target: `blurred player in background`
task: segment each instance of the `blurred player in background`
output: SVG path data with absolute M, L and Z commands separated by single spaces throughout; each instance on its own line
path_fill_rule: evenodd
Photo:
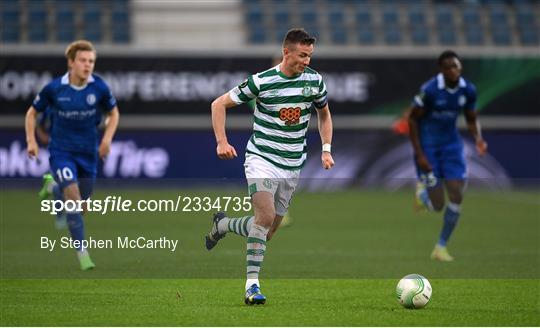
M 50 132 L 52 124 L 52 109 L 48 107 L 42 112 L 38 113 L 36 121 L 36 136 L 38 144 L 42 146 L 48 146 L 50 137 Z M 43 175 L 43 185 L 38 194 L 40 200 L 51 198 L 53 195 L 55 200 L 63 200 L 63 194 L 58 185 L 55 181 L 51 173 L 47 173 Z M 59 211 L 56 213 L 55 228 L 58 230 L 63 230 L 67 225 L 66 213 L 63 211 Z
M 63 76 L 52 81 L 41 90 L 28 110 L 26 115 L 25 124 L 27 143 L 27 152 L 30 157 L 36 157 L 39 149 L 35 138 L 36 120 L 38 113 L 51 109 L 51 125 L 49 143 L 48 147 L 50 152 L 49 162 L 51 171 L 62 192 L 64 200 L 71 200 L 75 201 L 89 198 L 93 190 L 97 172 L 98 158 L 104 158 L 110 151 L 111 143 L 119 121 L 119 112 L 116 105 L 116 101 L 105 82 L 98 76 L 93 74 L 96 57 L 96 52 L 91 42 L 80 40 L 72 43 L 68 46 L 65 53 L 68 65 L 68 72 Z M 74 211 L 66 213 L 69 230 L 74 241 L 84 241 L 84 224 L 81 212 Z M 95 267 L 86 249 L 78 248 L 77 253 L 81 269 L 87 270 Z M 102 116 L 102 111 L 109 115 L 103 136 L 100 143 L 97 128 Z
M 222 159 L 234 159 L 237 155 L 235 148 L 228 143 L 225 130 L 226 109 L 256 99 L 254 114 L 254 132 L 246 148 L 245 172 L 255 215 L 239 218 L 227 218 L 224 213 L 218 213 L 214 216 L 212 228 L 206 237 L 206 247 L 210 251 L 228 231 L 247 237 L 247 278 L 245 288 L 245 304 L 265 304 L 266 298 L 260 291 L 259 275 L 266 247 L 266 242 L 270 240 L 287 212 L 294 191 L 298 183 L 300 171 L 306 161 L 306 137 L 312 105 L 317 109 L 320 133 L 323 146 L 321 155 L 322 165 L 325 169 L 329 169 L 335 164 L 331 155 L 332 122 L 327 100 L 327 91 L 321 75 L 308 67 L 313 51 L 315 39 L 302 29 L 292 29 L 286 34 L 283 44 L 283 58 L 281 63 L 264 72 L 249 76 L 247 80 L 227 93 L 216 99 L 212 104 L 212 122 L 217 143 L 217 156 Z
M 412 106 L 409 110 L 409 132 L 414 152 L 414 158 L 419 180 L 417 184 L 416 201 L 418 205 L 427 209 L 439 212 L 443 210 L 445 203 L 444 188 L 448 195 L 448 203 L 444 212 L 442 229 L 437 243 L 431 255 L 432 259 L 443 261 L 452 261 L 453 257 L 448 253 L 447 246 L 448 241 L 459 219 L 464 190 L 466 186 L 467 173 L 463 149 L 463 143 L 457 128 L 457 117 L 463 112 L 467 123 L 468 129 L 475 141 L 477 151 L 482 157 L 487 151 L 487 144 L 482 138 L 476 111 L 476 87 L 461 76 L 462 67 L 459 56 L 451 50 L 446 50 L 438 57 L 439 74 L 422 85 L 420 92 L 414 99 Z
M 403 111 L 403 112 L 399 118 L 393 122 L 391 127 L 393 132 L 398 135 L 409 136 L 409 124 L 408 122 L 411 111 L 411 108 L 407 108 L 407 109 Z

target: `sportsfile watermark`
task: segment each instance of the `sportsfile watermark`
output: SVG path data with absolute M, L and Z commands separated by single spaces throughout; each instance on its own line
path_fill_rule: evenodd
M 202 196 L 185 196 L 179 195 L 174 199 L 144 199 L 134 200 L 121 196 L 113 196 L 109 195 L 103 199 L 67 200 L 42 200 L 40 210 L 51 214 L 55 214 L 63 212 L 96 212 L 102 215 L 113 212 L 204 212 L 221 211 L 248 212 L 252 210 L 251 197 L 227 196 L 216 197 Z

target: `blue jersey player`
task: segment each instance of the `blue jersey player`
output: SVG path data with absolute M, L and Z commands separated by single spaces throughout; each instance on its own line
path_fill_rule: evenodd
M 38 146 L 35 138 L 36 116 L 49 108 L 51 117 L 49 148 L 50 156 L 50 168 L 56 182 L 61 189 L 65 200 L 75 201 L 89 198 L 92 192 L 97 171 L 98 158 L 103 158 L 109 153 L 112 140 L 118 124 L 119 114 L 115 99 L 112 95 L 108 87 L 100 77 L 93 74 L 96 57 L 96 52 L 92 44 L 87 41 L 81 40 L 70 43 L 65 53 L 68 65 L 68 72 L 63 76 L 52 81 L 44 87 L 36 97 L 32 105 L 27 111 L 25 123 L 27 143 L 27 152 L 30 157 L 36 157 L 38 153 Z M 66 212 L 69 231 L 73 240 L 80 241 L 84 240 L 84 225 L 81 211 Z M 77 249 L 77 254 L 82 270 L 88 270 L 95 266 L 90 257 L 87 250 L 81 247 Z M 97 128 L 102 116 L 104 112 L 108 117 L 104 133 L 100 143 Z
M 477 150 L 481 156 L 487 152 L 487 144 L 482 138 L 476 112 L 476 90 L 474 85 L 461 76 L 462 67 L 459 57 L 455 52 L 448 50 L 439 55 L 438 62 L 440 73 L 422 85 L 420 92 L 414 99 L 408 121 L 418 179 L 416 196 L 418 205 L 439 212 L 443 210 L 445 203 L 444 188 L 448 196 L 448 203 L 444 212 L 443 225 L 438 241 L 431 255 L 432 259 L 443 261 L 452 261 L 453 257 L 448 253 L 446 245 L 458 221 L 464 190 L 466 185 L 467 173 L 463 149 L 463 142 L 457 129 L 457 119 L 460 114 L 464 114 L 468 128 L 475 141 Z

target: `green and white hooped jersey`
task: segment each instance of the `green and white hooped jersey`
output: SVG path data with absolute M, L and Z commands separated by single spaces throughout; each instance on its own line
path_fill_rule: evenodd
M 307 153 L 306 135 L 311 114 L 311 107 L 321 109 L 327 105 L 327 91 L 321 75 L 315 71 L 307 67 L 303 73 L 295 77 L 288 77 L 282 73 L 278 65 L 268 70 L 249 76 L 247 80 L 231 90 L 229 94 L 233 101 L 238 104 L 245 103 L 255 99 L 253 132 L 246 149 L 246 153 L 256 154 L 279 168 L 291 170 L 301 169 L 305 162 Z

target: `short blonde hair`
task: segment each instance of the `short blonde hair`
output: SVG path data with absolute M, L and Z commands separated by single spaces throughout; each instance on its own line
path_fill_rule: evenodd
M 93 45 L 90 41 L 84 40 L 77 40 L 68 45 L 68 46 L 65 51 L 65 55 L 68 60 L 74 60 L 78 51 L 91 51 L 95 53 L 96 55 L 96 51 Z

